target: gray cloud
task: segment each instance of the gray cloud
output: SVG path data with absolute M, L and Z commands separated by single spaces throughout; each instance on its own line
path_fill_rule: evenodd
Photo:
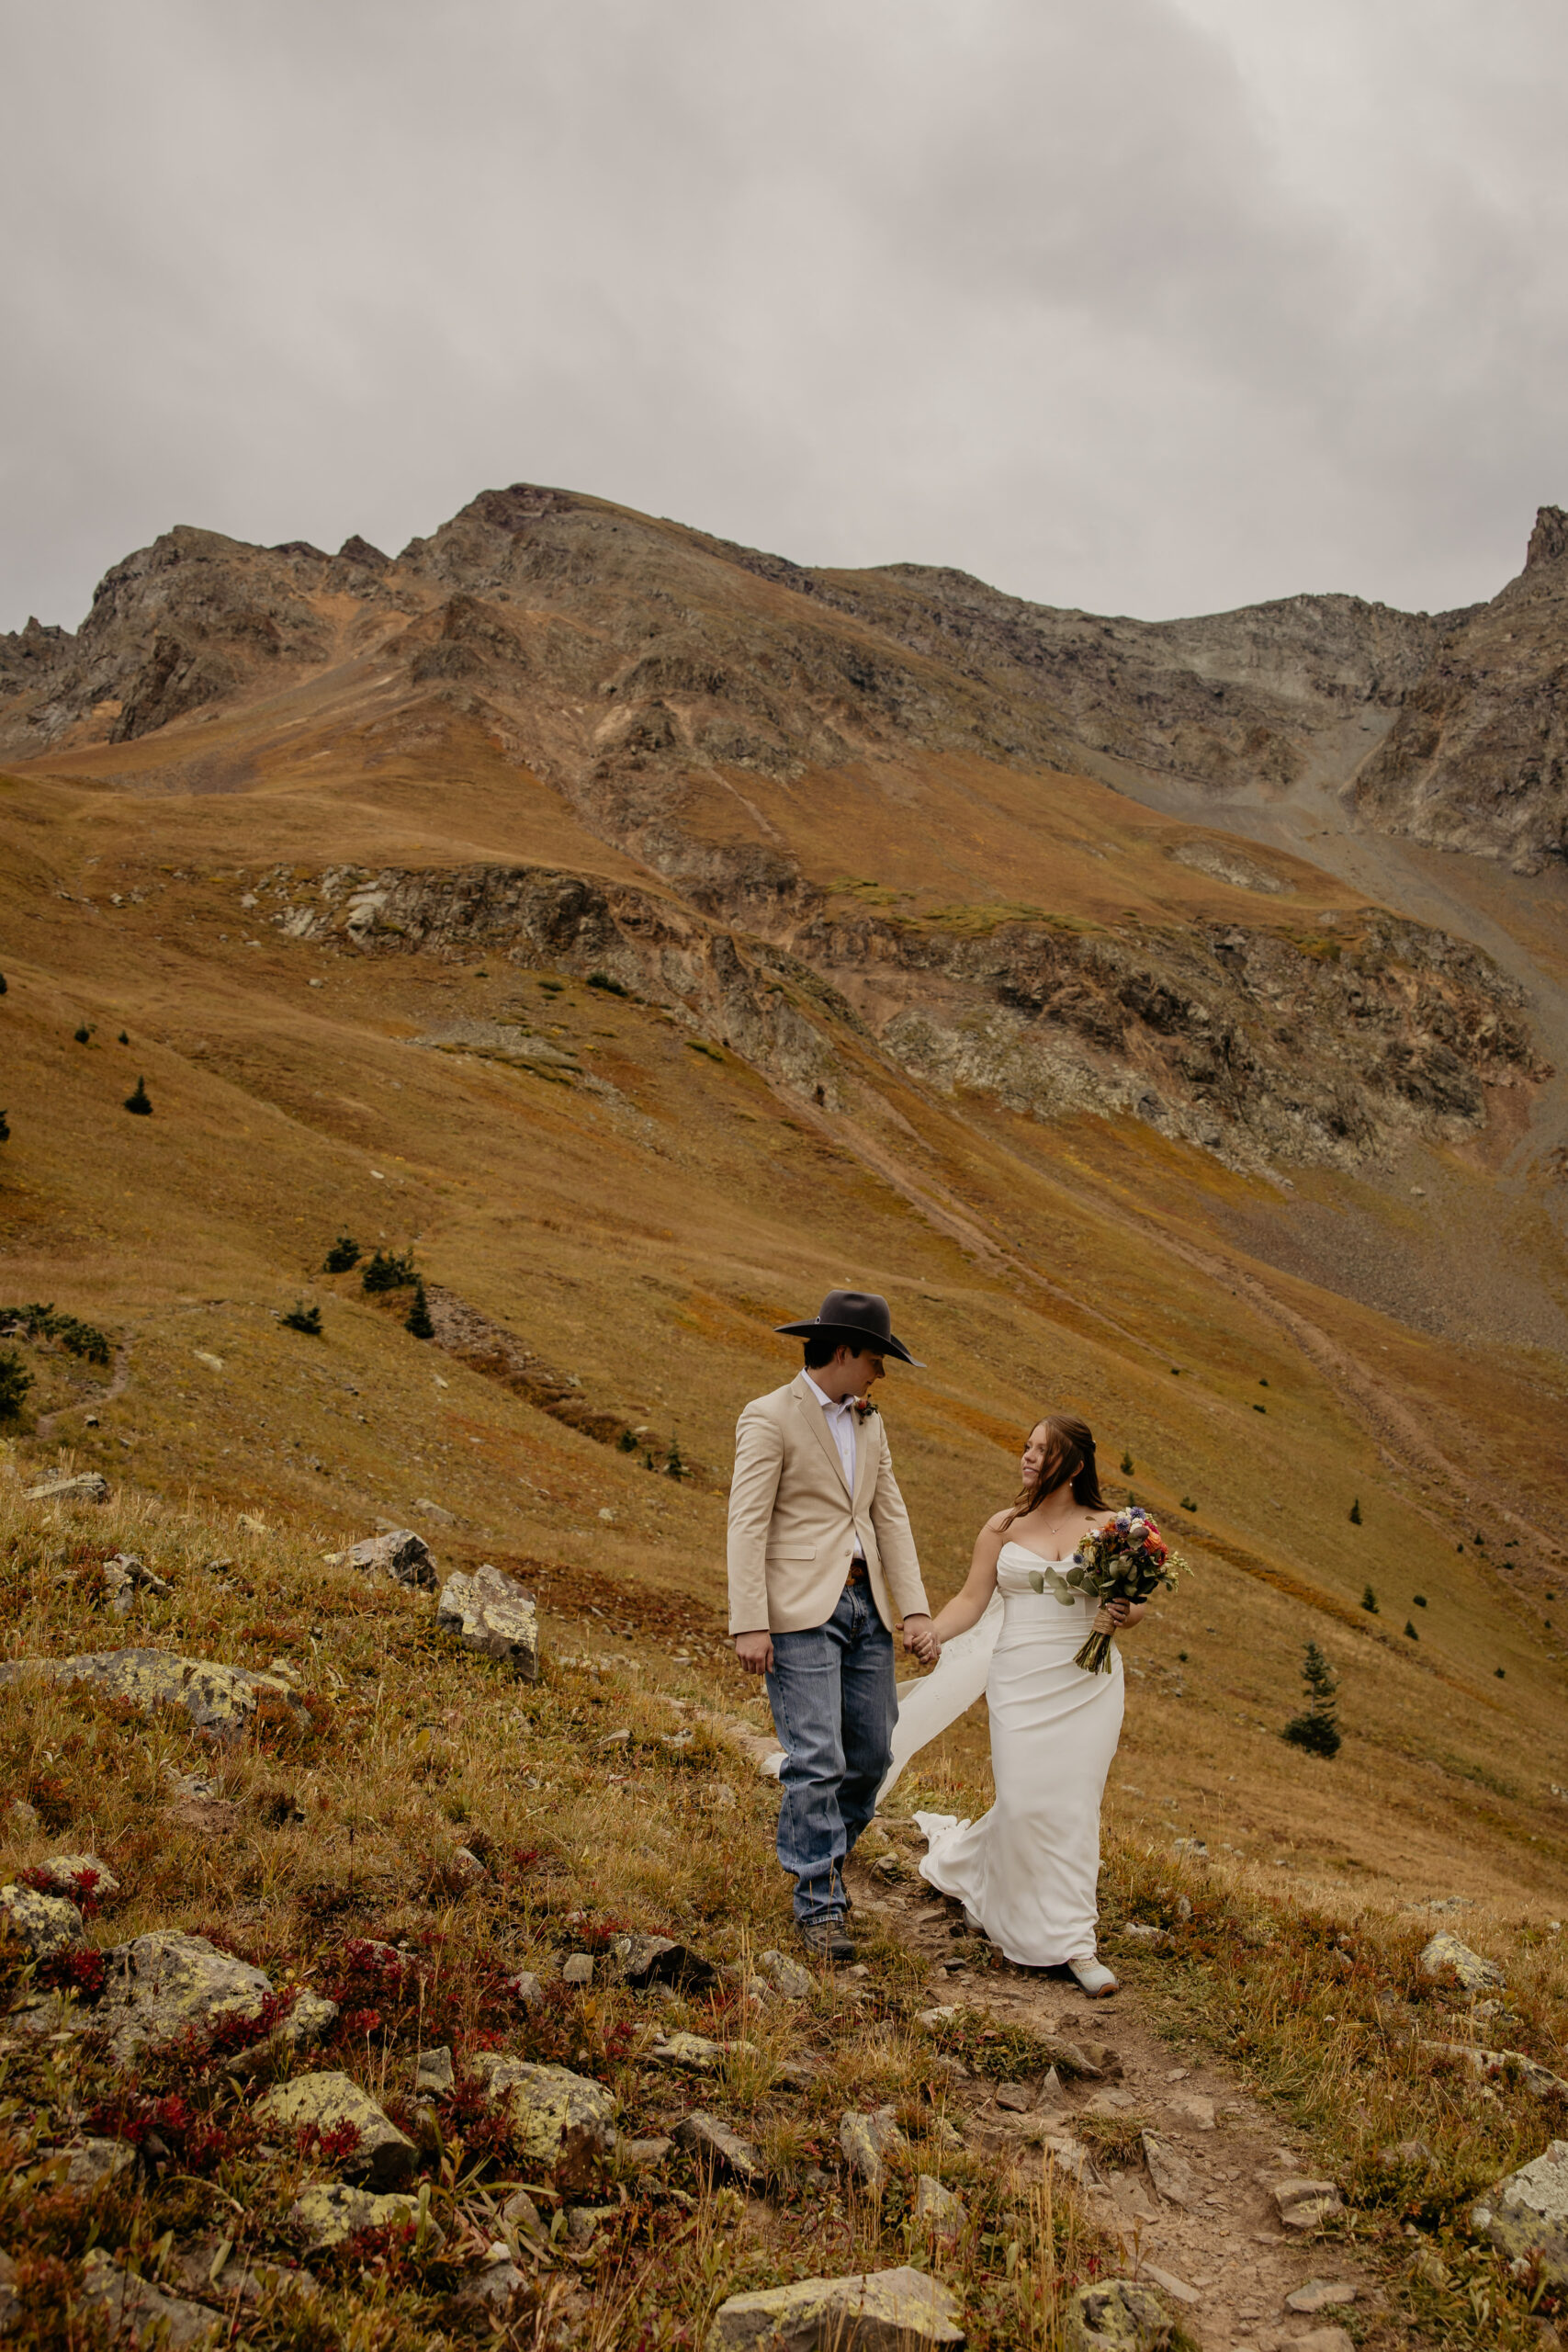
M 0 0 L 12 107 L 0 175 L 8 336 L 0 383 L 0 626 L 79 617 L 104 568 L 175 521 L 333 546 L 354 529 L 394 549 L 486 485 L 525 478 L 570 484 L 816 562 L 945 561 L 1042 600 L 1162 615 L 1332 586 L 1432 608 L 1488 594 L 1517 567 L 1535 504 L 1568 497 L 1562 413 L 1568 382 L 1568 185 L 1556 112 L 1568 60 L 1568 21 L 1552 0 L 1316 0 L 1311 12 L 1261 0 L 81 0 L 51 10 Z

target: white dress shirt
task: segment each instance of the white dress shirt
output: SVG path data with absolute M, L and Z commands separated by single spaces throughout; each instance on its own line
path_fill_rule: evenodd
M 837 1450 L 849 1492 L 853 1496 L 856 1473 L 856 1417 L 853 1399 L 835 1400 L 821 1389 L 807 1371 L 804 1375 L 822 1404 L 829 1430 Z M 863 1558 L 863 1555 L 857 1540 L 855 1559 Z

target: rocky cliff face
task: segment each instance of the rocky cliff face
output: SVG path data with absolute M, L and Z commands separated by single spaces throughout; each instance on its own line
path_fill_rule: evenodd
M 1483 1125 L 1488 1087 L 1516 1088 L 1543 1078 L 1516 987 L 1476 950 L 1419 926 L 1376 915 L 1345 936 L 1305 938 L 1227 925 L 1158 934 L 1001 921 L 977 933 L 818 910 L 769 939 L 721 925 L 664 896 L 538 868 L 486 866 L 457 872 L 334 869 L 304 883 L 279 870 L 260 887 L 276 922 L 295 936 L 333 940 L 362 954 L 494 955 L 604 977 L 646 997 L 824 1106 L 841 1109 L 879 1060 L 951 1092 L 967 1089 L 1038 1117 L 1081 1110 L 1127 1114 L 1247 1166 L 1276 1160 L 1351 1166 L 1385 1157 L 1407 1139 L 1460 1140 Z
M 1408 833 L 1439 846 L 1507 859 L 1519 873 L 1538 873 L 1547 860 L 1568 857 L 1568 516 L 1554 506 L 1540 511 L 1522 575 L 1447 633 L 1410 692 L 1393 728 L 1357 781 L 1354 798 L 1363 816 L 1383 830 Z

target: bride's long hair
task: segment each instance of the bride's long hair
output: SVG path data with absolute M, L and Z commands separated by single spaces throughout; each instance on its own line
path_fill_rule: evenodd
M 1046 1439 L 1041 1465 L 1034 1480 L 1021 1490 L 1003 1523 L 1006 1528 L 1020 1517 L 1028 1515 L 1043 1498 L 1069 1481 L 1074 1502 L 1089 1510 L 1109 1509 L 1099 1486 L 1094 1437 L 1087 1423 L 1074 1416 L 1053 1413 L 1042 1416 L 1031 1428 L 1045 1430 Z

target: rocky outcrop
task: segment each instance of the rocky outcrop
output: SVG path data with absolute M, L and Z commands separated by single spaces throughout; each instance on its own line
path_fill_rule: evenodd
M 278 1677 L 211 1662 L 186 1659 L 161 1651 L 130 1649 L 118 1652 L 79 1654 L 62 1659 L 28 1658 L 0 1664 L 0 1684 L 25 1675 L 39 1675 L 56 1681 L 94 1683 L 107 1694 L 142 1709 L 164 1703 L 181 1707 L 197 1730 L 228 1741 L 250 1727 L 263 1705 L 285 1708 L 291 1716 L 303 1717 L 306 1712 L 296 1692 Z
M 395 1529 L 356 1544 L 344 1553 L 324 1555 L 326 1565 L 349 1566 L 366 1574 L 383 1574 L 413 1589 L 434 1590 L 437 1580 L 436 1562 L 426 1543 L 416 1532 L 407 1529 Z
M 1568 857 L 1568 703 L 1562 693 L 1563 664 L 1568 658 L 1568 514 L 1556 506 L 1540 509 L 1523 571 L 1487 605 L 1477 608 L 1443 635 L 1386 737 L 1361 769 L 1353 790 L 1360 814 L 1379 827 L 1445 848 L 1506 860 L 1522 873 L 1539 872 L 1547 861 Z
M 851 1100 L 850 1061 L 869 1050 L 946 1091 L 975 1091 L 1040 1119 L 1078 1112 L 1128 1115 L 1247 1166 L 1274 1161 L 1355 1166 L 1384 1157 L 1411 1138 L 1457 1140 L 1484 1125 L 1488 1089 L 1529 1086 L 1550 1074 L 1531 1041 L 1521 989 L 1478 949 L 1419 924 L 1372 912 L 1314 933 L 1294 925 L 1103 926 L 1004 920 L 941 923 L 809 907 L 775 939 L 724 930 L 650 892 L 539 868 L 488 866 L 417 872 L 330 869 L 310 883 L 277 872 L 266 883 L 280 924 L 301 937 L 339 938 L 363 953 L 504 954 L 518 962 L 605 973 L 829 1109 Z

